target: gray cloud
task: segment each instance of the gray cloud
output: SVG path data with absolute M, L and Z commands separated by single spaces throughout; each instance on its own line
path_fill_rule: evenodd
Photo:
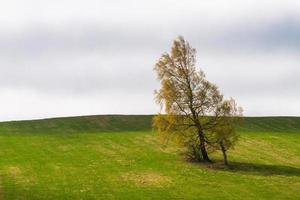
M 239 26 L 231 27 L 227 28 L 227 30 L 221 31 L 219 35 L 214 40 L 216 44 L 225 47 L 235 48 L 242 49 L 252 49 L 262 51 L 273 51 L 282 49 L 286 50 L 295 51 L 300 51 L 300 22 L 299 17 L 295 16 L 287 16 L 281 19 L 275 19 L 266 23 L 262 23 L 256 22 L 241 24 Z
M 5 55 L 7 57 L 13 57 L 17 56 L 21 58 L 34 59 L 38 58 L 41 56 L 59 56 L 61 57 L 67 55 L 85 54 L 96 51 L 99 51 L 104 54 L 110 52 L 120 52 L 145 51 L 157 48 L 162 42 L 155 33 L 150 33 L 146 31 L 125 30 L 121 28 L 111 28 L 99 27 L 98 23 L 82 25 L 68 24 L 62 28 L 42 26 L 29 28 L 20 32 L 9 32 L 0 34 L 0 46 L 1 56 Z

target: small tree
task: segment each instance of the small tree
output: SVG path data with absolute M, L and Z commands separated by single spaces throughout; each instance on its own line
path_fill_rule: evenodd
M 154 70 L 156 71 L 162 87 L 156 93 L 156 101 L 161 105 L 161 109 L 165 111 L 165 115 L 159 114 L 154 118 L 153 125 L 157 130 L 160 136 L 164 140 L 168 140 L 171 138 L 186 148 L 189 158 L 195 160 L 202 160 L 207 162 L 211 162 L 208 155 L 207 145 L 215 148 L 215 141 L 212 145 L 212 138 L 216 139 L 217 131 L 217 127 L 222 118 L 223 95 L 219 91 L 216 85 L 206 80 L 204 73 L 196 70 L 196 50 L 189 45 L 182 37 L 178 37 L 174 42 L 170 53 L 163 54 L 155 66 Z
M 211 131 L 212 138 L 211 138 L 209 143 L 216 149 L 221 151 L 223 156 L 225 166 L 226 165 L 228 165 L 227 150 L 231 148 L 233 148 L 239 137 L 236 131 L 236 126 L 241 122 L 242 112 L 242 108 L 237 106 L 234 100 L 232 98 L 228 100 L 224 100 L 222 106 L 220 107 L 219 114 L 219 119 L 217 125 L 213 127 L 210 131 Z

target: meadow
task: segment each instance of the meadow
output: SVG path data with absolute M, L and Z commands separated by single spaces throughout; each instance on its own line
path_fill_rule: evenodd
M 234 150 L 228 152 L 230 167 L 223 167 L 221 154 L 217 152 L 211 156 L 215 163 L 211 165 L 187 162 L 180 154 L 181 150 L 173 144 L 163 145 L 157 141 L 155 133 L 151 128 L 151 116 L 135 116 L 108 115 L 104 116 L 89 116 L 0 123 L 0 199 L 131 199 L 244 199 L 300 199 L 300 118 L 294 117 L 246 117 L 243 126 L 237 128 L 241 137 Z

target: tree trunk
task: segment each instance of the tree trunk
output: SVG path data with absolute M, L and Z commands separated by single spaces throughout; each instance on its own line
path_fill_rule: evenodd
M 198 115 L 196 115 L 196 114 L 192 107 L 190 108 L 193 115 L 193 119 L 196 126 L 197 127 L 198 135 L 200 143 L 200 149 L 202 156 L 204 162 L 209 162 L 209 163 L 213 162 L 209 159 L 205 144 L 205 140 L 203 131 L 200 123 L 198 119 Z
M 200 150 L 203 158 L 203 161 L 211 163 L 211 160 L 209 159 L 207 151 L 205 145 L 205 140 L 202 133 L 199 133 L 200 146 Z
M 222 141 L 221 140 L 220 145 L 224 160 L 224 164 L 227 165 L 228 165 L 228 161 L 227 157 L 226 150 Z
M 206 149 L 205 144 L 201 144 L 200 147 L 201 152 L 203 159 L 203 161 L 208 162 L 212 163 L 211 162 L 211 161 L 208 156 Z

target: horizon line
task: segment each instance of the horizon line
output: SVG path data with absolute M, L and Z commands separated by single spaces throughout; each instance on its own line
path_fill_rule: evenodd
M 30 121 L 34 121 L 47 120 L 56 119 L 71 118 L 82 117 L 86 117 L 105 116 L 153 116 L 157 114 L 92 114 L 90 115 L 77 115 L 59 116 L 49 117 L 41 118 L 23 119 L 19 119 L 13 120 L 15 119 L 10 120 L 6 120 L 0 121 L 0 123 L 9 122 L 15 122 Z M 300 118 L 300 116 L 292 115 L 250 115 L 246 116 L 242 116 L 242 117 L 247 118 L 260 118 L 275 117 L 273 118 L 279 117 L 290 118 L 294 117 L 296 118 Z

